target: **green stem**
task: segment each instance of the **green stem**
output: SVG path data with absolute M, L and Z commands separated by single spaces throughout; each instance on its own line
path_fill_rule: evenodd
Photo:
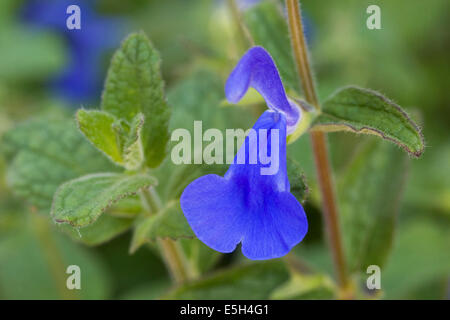
M 166 265 L 170 272 L 173 281 L 180 284 L 192 279 L 190 270 L 187 266 L 186 258 L 182 250 L 174 240 L 168 239 L 158 239 L 157 243 L 162 253 Z M 151 187 L 142 191 L 142 198 L 148 210 L 152 214 L 156 214 L 160 212 L 162 208 L 162 203 L 156 191 L 153 187 Z
M 323 213 L 327 231 L 329 244 L 332 253 L 334 265 L 340 287 L 343 292 L 347 291 L 349 281 L 343 252 L 338 217 L 338 213 L 332 179 L 332 173 L 327 146 L 326 137 L 323 132 L 311 132 L 311 138 L 316 168 L 323 205 Z M 320 110 L 309 61 L 306 43 L 304 36 L 298 0 L 286 0 L 286 4 L 288 12 L 289 26 L 292 46 L 297 67 L 302 82 L 302 86 L 306 101 L 311 104 L 318 110 Z

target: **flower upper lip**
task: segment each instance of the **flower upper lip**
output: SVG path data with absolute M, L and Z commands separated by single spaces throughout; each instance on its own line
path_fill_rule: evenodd
M 242 99 L 249 87 L 252 87 L 260 93 L 265 100 L 269 109 L 285 114 L 287 122 L 287 130 L 288 134 L 292 133 L 295 129 L 301 118 L 301 109 L 294 100 L 288 98 L 285 91 L 281 78 L 270 54 L 263 48 L 259 46 L 255 46 L 248 50 L 241 59 L 231 73 L 225 85 L 225 94 L 227 99 L 232 103 L 236 103 Z

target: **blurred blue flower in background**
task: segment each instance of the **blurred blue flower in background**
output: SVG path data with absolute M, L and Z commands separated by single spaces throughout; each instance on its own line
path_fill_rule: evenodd
M 241 59 L 227 80 L 225 91 L 227 99 L 233 103 L 239 101 L 250 87 L 255 88 L 264 98 L 270 110 L 264 111 L 253 127 L 256 134 L 256 141 L 251 142 L 249 133 L 237 154 L 233 163 L 223 177 L 213 174 L 206 175 L 195 180 L 186 187 L 180 199 L 181 207 L 186 218 L 197 237 L 207 245 L 217 251 L 226 253 L 232 252 L 240 242 L 243 254 L 250 259 L 259 260 L 277 258 L 285 255 L 305 237 L 308 227 L 306 215 L 302 206 L 290 192 L 290 185 L 287 174 L 286 161 L 286 142 L 287 128 L 294 128 L 301 116 L 301 111 L 287 97 L 276 66 L 267 51 L 261 47 L 252 47 Z M 270 149 L 270 156 L 276 163 L 276 172 L 264 173 L 263 169 L 267 169 L 274 164 L 261 160 L 261 154 L 267 154 Z M 273 140 L 274 132 L 278 132 L 278 137 Z M 273 144 L 277 144 L 278 148 L 272 148 Z
M 21 17 L 25 24 L 32 26 L 40 32 L 49 30 L 61 34 L 66 41 L 69 53 L 68 62 L 60 74 L 49 82 L 56 95 L 75 104 L 87 102 L 99 97 L 101 91 L 103 75 L 102 68 L 105 64 L 101 61 L 105 53 L 119 45 L 124 32 L 125 21 L 121 19 L 101 16 L 94 9 L 96 1 L 90 0 L 27 0 L 22 8 Z M 78 5 L 81 10 L 81 29 L 69 30 L 66 25 L 66 20 L 71 15 L 66 13 L 67 7 L 71 5 Z
M 239 10 L 244 11 L 251 8 L 252 7 L 260 2 L 262 0 L 236 0 L 236 4 Z

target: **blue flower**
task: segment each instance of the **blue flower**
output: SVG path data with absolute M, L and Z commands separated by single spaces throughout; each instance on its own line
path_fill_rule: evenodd
M 252 87 L 262 95 L 266 102 L 268 107 L 273 110 L 284 113 L 287 121 L 287 130 L 288 134 L 292 133 L 295 129 L 301 116 L 301 110 L 297 104 L 287 97 L 278 71 L 273 60 L 267 51 L 261 47 L 257 46 L 250 49 L 241 59 L 228 78 L 225 88 L 225 93 L 228 100 L 233 103 L 236 103 L 243 98 L 249 87 Z
M 51 80 L 51 86 L 58 96 L 75 103 L 85 102 L 97 96 L 101 90 L 102 82 L 102 75 L 101 70 L 103 53 L 114 48 L 120 43 L 122 32 L 119 31 L 123 23 L 116 19 L 101 17 L 93 10 L 95 1 L 83 0 L 29 0 L 22 9 L 22 17 L 25 22 L 40 30 L 48 30 L 56 32 L 62 35 L 66 41 L 69 54 L 69 61 L 61 73 Z M 78 5 L 81 10 L 81 30 L 69 30 L 66 25 L 66 21 L 69 16 L 66 12 L 68 5 Z
M 262 47 L 254 47 L 243 56 L 227 81 L 225 91 L 228 101 L 235 103 L 241 99 L 250 86 L 255 88 L 265 99 L 269 109 L 262 114 L 253 127 L 256 134 L 256 143 L 252 143 L 249 133 L 224 177 L 212 174 L 206 175 L 195 180 L 186 187 L 180 199 L 181 207 L 188 222 L 198 238 L 214 250 L 225 253 L 232 252 L 240 242 L 243 254 L 250 259 L 259 260 L 277 258 L 286 254 L 305 237 L 308 227 L 306 216 L 302 206 L 290 192 L 290 186 L 286 169 L 286 136 L 290 126 L 295 126 L 301 115 L 300 109 L 286 96 L 279 74 L 269 54 Z M 268 174 L 263 171 L 273 165 L 256 156 L 269 150 L 271 156 L 275 155 L 276 171 Z M 250 160 L 256 158 L 256 162 Z

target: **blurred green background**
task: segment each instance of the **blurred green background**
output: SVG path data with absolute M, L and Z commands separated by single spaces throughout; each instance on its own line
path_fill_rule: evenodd
M 402 198 L 398 206 L 397 229 L 389 259 L 382 271 L 382 297 L 390 299 L 440 299 L 449 297 L 450 245 L 450 156 L 449 96 L 450 4 L 448 0 L 415 0 L 377 1 L 373 0 L 323 1 L 303 0 L 303 13 L 308 22 L 308 39 L 320 97 L 324 99 L 338 88 L 350 84 L 373 89 L 385 94 L 407 110 L 422 127 L 426 142 L 426 149 L 422 157 L 410 160 Z M 30 16 L 24 12 L 31 1 L 2 0 L 0 4 L 0 136 L 23 121 L 46 114 L 73 113 L 78 107 L 98 107 L 104 75 L 111 56 L 125 34 L 134 30 L 144 30 L 161 54 L 163 73 L 170 105 L 174 108 L 174 121 L 186 121 L 184 106 L 190 104 L 189 79 L 196 76 L 211 86 L 204 72 L 213 72 L 217 77 L 219 91 L 241 52 L 226 1 L 198 0 L 137 0 L 133 1 L 109 0 L 96 1 L 92 6 L 92 21 L 103 21 L 96 36 L 82 35 L 81 39 L 73 39 L 64 26 L 66 15 L 56 16 L 64 25 L 47 24 L 48 16 L 38 16 L 36 7 Z M 89 247 L 74 241 L 53 224 L 45 212 L 39 212 L 8 185 L 9 159 L 0 153 L 0 299 L 54 299 L 78 298 L 85 299 L 132 298 L 154 299 L 173 291 L 163 262 L 152 246 L 143 247 L 131 256 L 128 251 L 131 235 L 130 230 L 101 245 Z M 289 153 L 301 166 L 311 188 L 306 207 L 310 229 L 305 241 L 293 250 L 310 268 L 332 275 L 331 259 L 327 248 L 319 206 L 314 169 L 308 135 L 289 146 Z M 360 139 L 351 134 L 336 133 L 328 135 L 337 183 L 362 144 L 375 138 Z M 247 263 L 239 251 L 229 255 L 216 254 L 194 239 L 201 253 L 198 264 L 206 274 Z M 233 282 L 236 288 L 226 286 L 221 290 L 237 298 L 265 298 L 278 296 L 262 293 L 264 280 L 279 288 L 276 279 L 255 274 L 247 283 Z M 81 266 L 84 286 L 81 291 L 68 291 L 65 287 L 65 269 L 70 263 Z M 366 8 L 372 4 L 380 5 L 382 30 L 366 29 Z M 90 51 L 92 43 L 102 35 L 111 37 L 111 43 Z M 240 119 L 226 125 L 251 125 L 257 116 L 250 114 L 248 121 Z M 175 297 L 206 297 L 185 289 L 188 294 Z M 208 97 L 218 105 L 224 97 Z M 203 90 L 197 81 L 191 90 Z M 214 298 L 214 290 L 204 292 Z M 250 289 L 238 292 L 241 285 Z M 71 74 L 69 65 L 78 71 Z

